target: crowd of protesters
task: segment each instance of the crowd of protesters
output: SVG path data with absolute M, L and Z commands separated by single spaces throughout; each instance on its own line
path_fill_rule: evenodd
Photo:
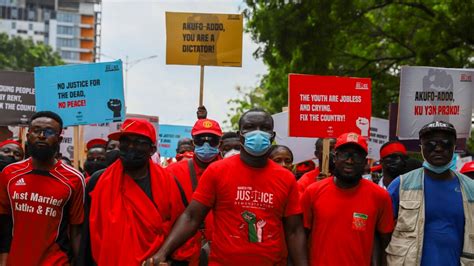
M 30 119 L 25 146 L 14 140 L 5 140 L 0 146 L 0 265 L 277 265 L 474 265 L 474 162 L 467 163 L 456 171 L 456 130 L 451 123 L 435 121 L 424 126 L 419 133 L 422 162 L 411 157 L 401 141 L 389 141 L 381 146 L 379 162 L 369 162 L 367 139 L 354 132 L 347 132 L 335 138 L 316 140 L 314 155 L 318 165 L 310 161 L 294 164 L 294 151 L 284 145 L 274 145 L 275 134 L 272 116 L 262 109 L 250 109 L 239 118 L 238 132 L 223 132 L 218 122 L 208 118 L 206 109 L 200 106 L 190 138 L 181 139 L 176 148 L 176 157 L 159 166 L 152 158 L 157 154 L 157 136 L 154 126 L 146 120 L 131 118 L 124 121 L 120 130 L 109 135 L 107 139 L 94 139 L 88 142 L 86 160 L 80 169 L 75 169 L 67 158 L 59 154 L 63 124 L 60 115 L 47 111 L 36 112 Z M 328 152 L 323 152 L 323 143 L 327 143 Z M 328 166 L 323 170 L 323 160 Z

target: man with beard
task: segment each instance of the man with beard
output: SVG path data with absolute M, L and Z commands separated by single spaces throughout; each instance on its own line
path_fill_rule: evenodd
M 334 176 L 315 183 L 304 192 L 302 199 L 302 204 L 304 212 L 304 226 L 309 230 L 310 254 L 310 265 L 370 265 L 374 236 L 378 231 L 382 241 L 378 248 L 382 251 L 388 244 L 393 227 L 393 218 L 391 201 L 388 192 L 372 182 L 362 178 L 367 159 L 366 158 L 368 150 L 366 140 L 361 136 L 355 133 L 345 133 L 338 137 L 335 146 L 335 162 Z
M 17 162 L 24 159 L 24 152 L 22 147 L 20 143 L 14 140 L 6 140 L 0 143 L 0 171 L 1 171 L 8 165 L 12 163 Z
M 3 171 L 0 177 L 0 213 L 11 216 L 14 222 L 12 240 L 7 261 L 7 265 L 70 265 L 73 256 L 77 256 L 80 237 L 80 226 L 83 220 L 84 177 L 78 171 L 55 158 L 59 148 L 63 123 L 61 118 L 55 113 L 48 111 L 36 112 L 31 118 L 27 135 L 29 159 L 7 166 Z
M 93 139 L 86 143 L 87 151 L 86 160 L 84 163 L 84 167 L 86 178 L 86 183 L 90 177 L 95 172 L 105 168 L 108 166 L 106 160 L 106 146 L 107 142 L 105 140 L 97 138 L 98 139 Z
M 192 159 L 180 161 L 167 167 L 171 174 L 175 177 L 177 182 L 184 193 L 183 204 L 187 207 L 188 203 L 192 200 L 192 196 L 197 186 L 204 171 L 209 165 L 218 160 L 220 139 L 222 135 L 222 131 L 218 122 L 210 119 L 199 119 L 192 128 L 191 133 L 193 139 L 194 155 Z M 190 265 L 198 265 L 199 261 L 202 236 L 200 231 L 182 248 L 183 252 L 187 250 Z M 206 219 L 205 230 L 212 230 L 212 216 Z M 212 234 L 205 233 L 210 237 Z
M 91 197 L 86 197 L 86 212 L 84 235 L 81 245 L 81 254 L 78 265 L 140 265 L 142 261 L 158 250 L 177 217 L 183 210 L 178 189 L 175 182 L 166 171 L 152 162 L 151 157 L 156 152 L 156 132 L 152 124 L 143 119 L 134 118 L 125 120 L 120 131 L 109 135 L 109 139 L 119 140 L 120 159 L 116 161 L 102 173 L 96 172 L 91 178 L 87 186 L 86 193 Z
M 378 183 L 382 188 L 386 189 L 393 180 L 400 175 L 406 172 L 407 152 L 405 146 L 401 142 L 397 141 L 389 141 L 381 146 L 380 150 L 380 154 L 382 169 L 382 177 Z
M 319 166 L 313 170 L 306 173 L 298 180 L 298 188 L 301 196 L 304 192 L 311 184 L 317 181 L 325 178 L 328 176 L 323 176 L 321 173 L 322 162 L 323 158 L 323 142 L 324 138 L 319 138 L 315 144 L 315 149 L 314 154 L 319 162 Z M 334 169 L 333 158 L 334 146 L 336 141 L 337 140 L 333 138 L 329 138 L 330 145 L 329 170 L 331 173 Z
M 388 188 L 394 207 L 394 214 L 397 218 L 397 225 L 393 233 L 391 241 L 387 249 L 389 265 L 428 265 L 432 266 L 451 265 L 474 265 L 474 181 L 468 177 L 454 170 L 456 165 L 454 152 L 457 135 L 453 124 L 441 121 L 434 121 L 422 127 L 419 133 L 421 145 L 421 152 L 424 159 L 423 167 L 400 176 L 391 183 Z
M 239 122 L 239 134 L 242 147 L 240 155 L 215 162 L 208 167 L 203 175 L 188 207 L 175 224 L 172 231 L 158 253 L 146 260 L 145 265 L 153 265 L 166 261 L 168 256 L 188 239 L 194 235 L 209 211 L 213 210 L 215 228 L 214 229 L 209 265 L 277 265 L 286 264 L 286 247 L 294 266 L 307 265 L 306 246 L 306 240 L 301 221 L 301 209 L 299 203 L 299 197 L 295 178 L 290 172 L 267 158 L 271 144 L 275 136 L 273 120 L 270 114 L 260 109 L 251 109 L 242 115 Z

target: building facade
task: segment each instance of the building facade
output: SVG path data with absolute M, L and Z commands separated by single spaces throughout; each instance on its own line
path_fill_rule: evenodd
M 100 53 L 101 17 L 101 0 L 0 0 L 0 32 L 6 33 L 10 36 L 19 36 L 23 38 L 31 38 L 33 41 L 43 43 L 51 46 L 53 50 L 57 51 L 65 62 L 73 64 L 94 62 L 99 59 Z

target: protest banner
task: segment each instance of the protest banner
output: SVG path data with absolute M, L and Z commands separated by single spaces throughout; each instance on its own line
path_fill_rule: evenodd
M 317 138 L 293 137 L 288 136 L 288 111 L 287 111 L 271 115 L 274 120 L 274 131 L 276 132 L 275 141 L 277 144 L 282 145 L 289 147 L 293 154 L 293 164 L 315 159 L 314 150 L 315 152 L 315 145 Z
M 195 13 L 186 13 L 166 12 L 166 64 L 193 65 L 222 66 L 240 67 L 242 63 L 242 46 L 243 24 L 242 14 L 217 14 Z
M 296 74 L 289 74 L 289 136 L 296 137 L 330 137 L 334 138 L 346 132 L 354 132 L 366 137 L 368 137 L 370 124 L 371 110 L 371 80 L 368 78 L 358 78 L 327 76 L 308 75 Z
M 383 144 L 389 141 L 389 120 L 373 117 L 372 116 L 370 126 L 370 137 L 368 141 L 368 158 L 375 160 L 380 160 L 380 149 Z
M 0 111 L 2 115 L 0 117 L 0 125 L 9 125 L 13 126 L 20 125 L 27 126 L 31 116 L 36 111 L 35 98 L 34 77 L 33 73 L 25 72 L 0 71 Z
M 119 60 L 114 62 L 76 65 L 71 65 L 48 67 L 35 67 L 35 74 L 36 103 L 38 111 L 45 110 L 49 110 L 57 113 L 63 118 L 64 126 L 81 125 L 122 121 L 125 116 L 125 105 L 123 87 L 122 62 Z
M 418 139 L 419 130 L 425 125 L 433 121 L 444 121 L 453 124 L 456 129 L 458 138 L 469 138 L 470 134 L 472 113 L 472 91 L 474 87 L 473 81 L 474 71 L 466 69 L 456 69 L 425 67 L 402 67 L 401 72 L 397 135 L 401 139 Z
M 191 138 L 191 134 L 192 126 L 174 125 L 160 125 L 159 142 L 159 149 L 161 157 L 172 158 L 176 156 L 176 151 L 177 145 L 179 140 L 183 138 Z
M 242 63 L 242 47 L 243 25 L 242 15 L 238 14 L 218 14 L 196 13 L 186 13 L 166 12 L 166 64 L 193 65 L 200 65 L 200 83 L 199 106 L 203 106 L 204 74 L 204 66 L 216 66 L 241 67 Z

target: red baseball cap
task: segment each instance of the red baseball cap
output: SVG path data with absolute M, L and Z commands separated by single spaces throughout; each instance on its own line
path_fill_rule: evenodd
M 365 138 L 356 133 L 352 132 L 348 132 L 350 133 L 345 133 L 339 136 L 336 141 L 335 148 L 336 149 L 337 149 L 342 146 L 348 144 L 354 144 L 360 147 L 367 153 L 368 151 L 368 146 L 366 141 Z
M 156 145 L 156 131 L 153 125 L 148 121 L 144 119 L 136 118 L 129 118 L 124 121 L 121 127 L 120 131 L 109 134 L 108 138 L 112 140 L 119 140 L 122 135 L 138 135 L 146 137 L 150 139 L 152 143 Z
M 208 133 L 216 135 L 220 137 L 222 136 L 222 131 L 220 126 L 219 123 L 214 120 L 208 119 L 199 119 L 195 124 L 192 129 L 191 134 L 193 136 L 201 134 Z
M 6 140 L 0 143 L 0 148 L 6 145 L 11 144 L 17 145 L 19 147 L 23 150 L 21 143 L 20 143 L 17 141 L 10 139 L 8 140 Z
M 465 173 L 474 172 L 474 161 L 470 161 L 472 162 L 468 162 L 464 164 L 460 171 L 460 173 L 465 174 Z
M 384 146 L 380 149 L 380 158 L 382 158 L 382 159 L 390 155 L 395 153 L 399 153 L 404 155 L 408 155 L 407 154 L 406 148 L 402 143 L 394 141 L 393 142 L 388 144 Z
M 87 142 L 86 146 L 87 150 L 88 150 L 94 147 L 99 146 L 105 148 L 107 144 L 107 141 L 103 139 L 97 138 L 95 139 L 91 139 L 91 140 Z

